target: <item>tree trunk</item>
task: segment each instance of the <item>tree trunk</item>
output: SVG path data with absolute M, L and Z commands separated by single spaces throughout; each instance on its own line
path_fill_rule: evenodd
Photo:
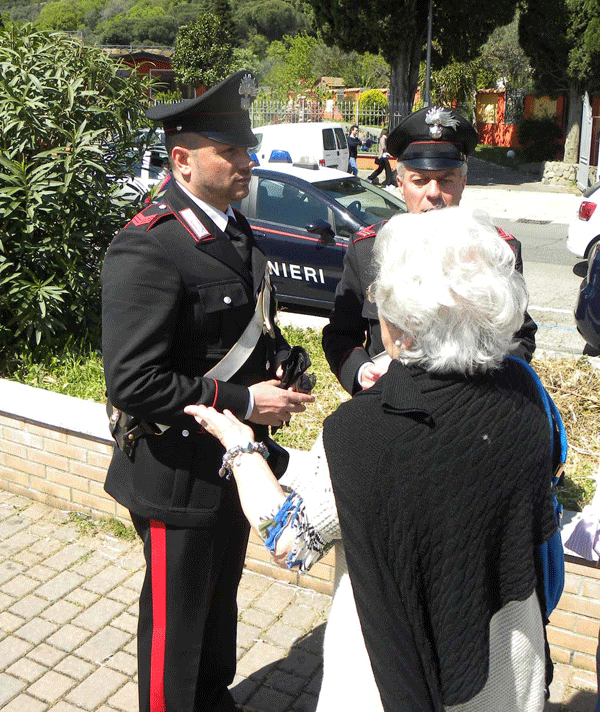
M 568 96 L 568 109 L 566 133 L 566 137 L 564 149 L 564 161 L 568 163 L 577 164 L 579 159 L 579 150 L 581 130 L 582 106 L 582 94 L 579 82 L 574 82 L 569 85 Z
M 401 52 L 391 64 L 389 104 L 390 108 L 390 127 L 394 128 L 402 117 L 411 112 L 418 86 L 419 68 L 421 56 L 421 42 L 415 38 L 411 42 L 399 43 L 398 48 Z

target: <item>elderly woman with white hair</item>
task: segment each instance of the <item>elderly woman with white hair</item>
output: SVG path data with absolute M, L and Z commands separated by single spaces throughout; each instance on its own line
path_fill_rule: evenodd
M 252 430 L 232 417 L 198 405 L 186 409 L 225 446 L 225 469 L 233 472 L 244 510 L 279 562 L 306 569 L 341 535 L 343 544 L 336 543 L 336 591 L 325 638 L 324 675 L 318 710 L 409 712 L 542 712 L 545 694 L 545 639 L 536 556 L 537 546 L 550 538 L 556 528 L 550 492 L 551 454 L 549 424 L 536 385 L 520 361 L 508 358 L 528 300 L 522 276 L 514 268 L 514 253 L 485 220 L 459 207 L 439 212 L 394 217 L 377 236 L 375 251 L 379 275 L 369 291 L 378 308 L 385 348 L 391 359 L 389 370 L 369 389 L 359 393 L 325 420 L 322 444 L 314 445 L 315 467 L 286 483 L 292 489 L 282 490 L 253 442 Z

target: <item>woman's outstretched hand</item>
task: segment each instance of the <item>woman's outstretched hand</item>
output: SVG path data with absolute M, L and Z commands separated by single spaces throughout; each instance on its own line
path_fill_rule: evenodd
M 200 425 L 209 433 L 219 439 L 224 448 L 227 450 L 238 445 L 244 446 L 254 440 L 254 434 L 251 428 L 238 420 L 234 414 L 227 410 L 222 413 L 219 412 L 212 407 L 208 407 L 204 405 L 190 405 L 185 407 L 184 412 L 193 416 Z

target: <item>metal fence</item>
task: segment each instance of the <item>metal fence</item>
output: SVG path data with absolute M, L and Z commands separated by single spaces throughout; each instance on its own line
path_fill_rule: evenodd
M 357 101 L 347 101 L 339 102 L 333 99 L 319 101 L 302 98 L 297 100 L 281 101 L 264 101 L 258 100 L 253 103 L 251 111 L 252 126 L 254 127 L 276 123 L 292 123 L 333 121 L 349 125 L 355 123 L 362 127 L 368 127 L 372 129 L 381 129 L 389 124 L 389 108 L 367 107 L 361 107 Z

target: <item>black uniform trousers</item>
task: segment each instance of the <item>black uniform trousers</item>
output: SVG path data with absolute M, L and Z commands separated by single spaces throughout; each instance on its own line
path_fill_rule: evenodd
M 243 567 L 249 530 L 239 505 L 220 509 L 218 524 L 206 527 L 177 527 L 131 514 L 132 521 L 143 542 L 146 562 L 146 574 L 141 591 L 138 626 L 139 712 L 232 712 L 236 709 L 228 686 L 233 681 L 236 665 L 237 590 Z M 235 490 L 232 498 L 238 499 Z

